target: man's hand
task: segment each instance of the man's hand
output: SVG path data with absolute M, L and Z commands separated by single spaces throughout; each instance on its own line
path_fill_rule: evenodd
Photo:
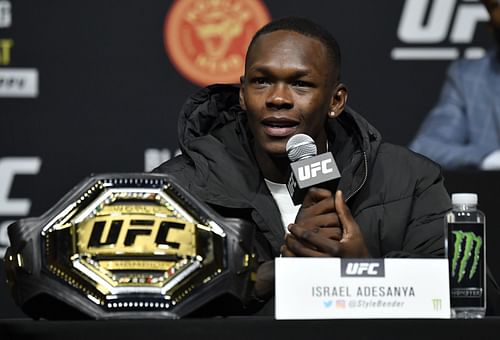
M 352 216 L 345 202 L 341 191 L 337 191 L 335 200 L 330 191 L 323 189 L 313 188 L 307 193 L 303 204 L 297 216 L 295 223 L 288 226 L 290 233 L 286 236 L 285 243 L 281 250 L 283 256 L 326 257 L 339 257 L 366 258 L 371 257 L 369 253 L 358 225 Z

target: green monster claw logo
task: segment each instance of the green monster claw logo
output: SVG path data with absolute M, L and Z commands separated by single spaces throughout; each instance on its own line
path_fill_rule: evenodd
M 483 241 L 481 237 L 476 235 L 472 232 L 452 231 L 455 236 L 454 251 L 454 255 L 452 261 L 452 277 L 455 277 L 459 260 L 463 254 L 463 256 L 460 262 L 457 282 L 460 283 L 466 274 L 466 267 L 472 256 L 473 262 L 468 277 L 470 279 L 475 275 L 480 259 L 480 252 Z M 465 247 L 462 249 L 462 244 L 465 239 Z

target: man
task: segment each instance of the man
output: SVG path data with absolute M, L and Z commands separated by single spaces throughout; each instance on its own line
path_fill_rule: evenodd
M 189 99 L 181 112 L 179 134 L 182 155 L 161 165 L 156 171 L 169 173 L 177 178 L 189 190 L 224 216 L 245 218 L 254 223 L 257 229 L 256 252 L 261 265 L 257 275 L 256 294 L 267 298 L 272 291 L 272 260 L 277 256 L 392 257 L 443 257 L 443 216 L 451 207 L 439 168 L 435 163 L 404 148 L 381 142 L 380 133 L 354 111 L 346 107 L 347 89 L 340 81 L 340 51 L 334 38 L 323 28 L 305 19 L 287 18 L 271 22 L 256 33 L 247 51 L 245 69 L 240 88 L 218 84 L 202 90 Z M 299 133 L 306 133 L 314 139 L 320 154 L 328 150 L 333 153 L 342 176 L 336 193 L 315 188 L 308 192 L 301 207 L 294 207 L 284 186 L 289 176 L 289 162 L 285 148 L 288 138 Z
M 459 60 L 451 64 L 449 68 L 446 81 L 438 104 L 429 114 L 412 143 L 410 148 L 429 157 L 447 169 L 472 168 L 487 170 L 500 170 L 500 56 L 499 49 L 491 50 L 484 58 L 476 60 Z M 482 0 L 490 15 L 490 22 L 498 46 L 500 46 L 500 1 L 494 0 Z

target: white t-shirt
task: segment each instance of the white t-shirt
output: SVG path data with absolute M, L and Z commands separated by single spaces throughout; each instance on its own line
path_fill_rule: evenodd
M 297 205 L 296 207 L 293 203 L 287 188 L 285 184 L 276 183 L 265 179 L 265 182 L 275 201 L 276 202 L 281 214 L 281 217 L 285 231 L 285 232 L 289 232 L 287 228 L 290 223 L 294 223 L 297 214 L 301 206 L 302 205 Z

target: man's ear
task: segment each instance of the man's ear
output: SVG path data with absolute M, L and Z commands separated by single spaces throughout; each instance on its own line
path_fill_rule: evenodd
M 243 92 L 244 90 L 244 84 L 245 80 L 244 76 L 241 76 L 240 78 L 240 82 L 239 99 L 240 105 L 243 110 L 246 110 L 246 106 Z
M 335 87 L 332 96 L 330 106 L 329 118 L 334 118 L 339 116 L 343 111 L 345 107 L 347 101 L 348 95 L 348 91 L 346 85 L 342 83 L 338 83 Z

